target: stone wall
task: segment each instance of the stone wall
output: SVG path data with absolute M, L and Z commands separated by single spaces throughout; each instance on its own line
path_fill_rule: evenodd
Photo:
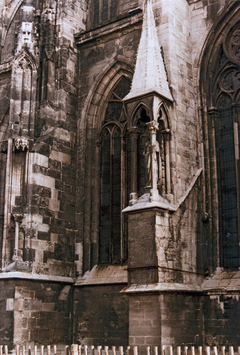
M 130 10 L 134 11 L 134 9 L 138 8 L 139 4 L 138 0 L 131 1 L 127 0 L 115 0 L 107 1 L 105 0 L 101 3 L 95 0 L 91 0 L 88 8 L 87 25 L 87 30 L 90 30 L 99 26 L 104 25 L 110 22 L 113 22 L 127 14 Z
M 1 342 L 10 346 L 10 348 L 15 344 L 37 343 L 45 345 L 55 343 L 64 345 L 71 343 L 71 332 L 68 331 L 71 329 L 71 320 L 70 313 L 71 309 L 72 295 L 71 286 L 57 283 L 47 282 L 39 282 L 19 280 L 2 280 L 1 283 Z
M 222 346 L 227 343 L 237 347 L 239 343 L 239 315 L 240 309 L 239 296 L 238 292 L 235 294 L 211 295 L 211 296 L 204 298 L 203 308 L 203 312 L 205 340 L 208 345 Z
M 125 285 L 119 284 L 121 285 L 101 285 L 76 287 L 74 290 L 74 342 L 89 345 L 128 346 L 128 299 L 126 295 L 119 293 Z
M 33 272 L 66 276 L 73 274 L 75 232 L 75 176 L 76 154 L 77 114 L 77 52 L 74 46 L 74 33 L 84 28 L 86 6 L 81 2 L 65 2 L 61 6 L 54 2 L 49 5 L 47 1 L 40 4 L 34 1 L 10 1 L 1 14 L 2 29 L 1 82 L 1 117 L 1 141 L 11 138 L 8 143 L 1 144 L 3 157 L 1 162 L 4 171 L 4 153 L 8 153 L 8 179 L 6 183 L 8 190 L 5 197 L 4 185 L 1 189 L 1 205 L 5 212 L 3 239 L 3 266 L 7 266 L 17 257 L 30 264 Z M 18 255 L 14 256 L 14 237 L 17 228 L 15 223 L 19 223 L 19 251 L 15 251 Z M 22 135 L 25 139 L 23 148 L 21 139 Z M 8 120 L 11 126 L 8 132 Z
M 12 302 L 8 301 L 14 299 L 14 290 L 15 282 L 11 280 L 1 280 L 0 283 L 1 287 L 0 300 L 1 307 L 0 330 L 0 338 L 2 342 L 6 343 L 6 345 L 12 346 L 13 339 L 14 325 L 14 311 L 10 304 Z
M 201 329 L 202 325 L 201 314 L 200 298 L 198 295 L 176 294 L 167 293 L 162 295 L 157 294 L 153 295 L 148 294 L 136 295 L 131 295 L 129 301 L 129 320 L 130 318 L 129 329 L 130 334 L 129 341 L 129 345 L 138 345 L 143 354 L 146 346 L 167 345 L 174 345 L 178 346 L 182 344 L 193 344 L 198 345 L 202 344 L 202 338 Z
M 239 286 L 226 292 L 219 287 L 214 291 L 214 280 L 210 279 L 208 293 L 200 297 L 202 279 L 218 265 L 217 242 L 212 240 L 212 232 L 208 224 L 211 219 L 206 206 L 210 203 L 211 189 L 206 177 L 208 148 L 206 140 L 204 152 L 201 113 L 205 110 L 200 101 L 199 80 L 204 46 L 210 29 L 233 4 L 237 5 L 239 1 L 219 0 L 152 0 L 157 31 L 173 101 L 166 104 L 166 115 L 168 122 L 170 180 L 169 202 L 129 214 L 129 253 L 128 286 L 125 279 L 119 284 L 81 284 L 81 277 L 99 263 L 99 132 L 103 122 L 107 103 L 113 89 L 124 75 L 130 82 L 133 75 L 142 26 L 143 1 L 105 0 L 99 2 L 102 8 L 97 6 L 97 1 L 70 0 L 62 1 L 10 0 L 0 4 L 1 19 L 0 28 L 1 42 L 0 77 L 0 242 L 2 263 L 5 273 L 0 274 L 0 302 L 1 306 L 0 339 L 8 344 L 30 342 L 63 344 L 73 341 L 81 344 L 122 345 L 162 345 L 199 344 L 222 345 L 227 341 L 237 342 L 239 303 Z M 132 294 L 119 293 L 124 286 L 131 288 L 137 286 Z M 78 281 L 73 292 L 71 284 L 76 276 Z M 150 294 L 143 290 L 150 285 L 154 285 Z M 10 279 L 12 271 L 22 279 Z M 156 289 L 165 286 L 165 292 Z

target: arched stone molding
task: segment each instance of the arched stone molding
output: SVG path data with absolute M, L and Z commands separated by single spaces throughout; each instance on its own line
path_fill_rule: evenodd
M 220 266 L 230 267 L 224 259 L 223 253 L 224 243 L 222 215 L 224 208 L 222 202 L 223 198 L 222 189 L 223 180 L 220 176 L 220 162 L 222 153 L 219 153 L 219 131 L 219 106 L 223 96 L 235 105 L 239 96 L 240 85 L 237 81 L 237 73 L 240 72 L 240 59 L 237 53 L 234 54 L 234 35 L 239 31 L 240 25 L 240 2 L 237 1 L 226 6 L 218 20 L 213 26 L 206 40 L 200 59 L 199 91 L 200 97 L 203 133 L 205 180 L 205 192 L 204 201 L 205 207 L 204 220 L 207 221 L 205 241 L 208 245 L 206 251 L 205 260 L 210 260 L 206 268 L 211 272 Z M 233 121 L 237 123 L 237 117 L 232 107 Z M 235 76 L 234 81 L 230 80 Z M 232 42 L 232 47 L 229 46 Z M 233 84 L 233 87 L 228 86 Z
M 145 109 L 147 116 L 149 116 L 150 120 L 154 119 L 153 118 L 152 115 L 152 111 L 150 107 L 145 102 L 141 101 L 139 102 L 138 102 L 133 110 L 130 118 L 129 119 L 130 124 L 131 126 L 129 127 L 135 127 L 137 125 L 137 121 L 139 120 L 142 109 Z
M 158 118 L 160 115 L 160 111 L 162 111 L 163 115 L 159 118 L 163 121 L 164 125 L 164 129 L 166 130 L 170 130 L 170 126 L 169 113 L 167 105 L 163 102 L 161 102 L 158 106 L 157 113 L 158 111 Z
M 3 18 L 5 22 L 3 27 L 2 40 L 2 46 L 4 46 L 7 34 L 14 18 L 19 9 L 23 2 L 23 0 L 14 0 L 7 6 L 6 4 L 5 7 L 3 9 Z
M 79 121 L 79 128 L 82 132 L 86 127 L 86 124 L 90 118 L 94 118 L 94 120 L 100 115 L 100 123 L 102 122 L 104 115 L 104 109 L 106 109 L 106 101 L 109 94 L 111 90 L 116 84 L 122 76 L 126 76 L 129 80 L 132 80 L 133 73 L 133 69 L 131 65 L 126 61 L 121 58 L 117 58 L 117 60 L 114 60 L 105 66 L 105 67 L 95 80 L 95 84 L 89 91 L 85 106 L 84 106 L 81 117 Z M 96 122 L 93 120 L 93 124 Z
M 236 2 L 228 4 L 223 10 L 218 20 L 213 24 L 212 28 L 211 28 L 200 53 L 198 67 L 200 68 L 199 73 L 200 92 L 201 96 L 201 102 L 208 97 L 209 92 L 206 92 L 205 89 L 208 79 L 207 74 L 207 68 L 212 61 L 212 59 L 219 47 L 220 43 L 225 41 L 230 29 L 236 25 L 239 20 L 240 14 L 240 2 L 236 0 Z M 210 105 L 213 106 L 213 103 Z
M 30 53 L 26 47 L 16 57 L 12 64 L 11 88 L 10 111 L 10 118 L 11 128 L 13 136 L 20 136 L 29 137 L 33 138 L 34 134 L 35 115 L 36 95 L 36 91 L 37 73 L 35 60 L 31 53 Z
M 99 171 L 100 167 L 99 162 L 100 147 L 99 136 L 110 96 L 113 89 L 123 76 L 132 81 L 133 70 L 131 66 L 121 59 L 107 65 L 104 70 L 99 75 L 94 86 L 89 92 L 85 107 L 82 112 L 81 118 L 78 124 L 79 129 L 78 134 L 79 147 L 78 158 L 79 170 L 78 174 L 79 178 L 78 194 L 79 202 L 79 218 L 77 217 L 79 225 L 79 242 L 83 244 L 84 255 L 83 266 L 83 271 L 89 270 L 94 265 L 98 263 L 99 214 Z
M 36 70 L 36 61 L 34 57 L 30 51 L 29 51 L 27 47 L 25 47 L 14 59 L 14 61 L 12 63 L 12 70 L 13 70 L 17 67 L 25 60 L 28 62 L 32 69 L 32 70 Z

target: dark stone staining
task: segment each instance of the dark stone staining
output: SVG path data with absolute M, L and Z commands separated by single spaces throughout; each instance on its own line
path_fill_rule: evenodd
M 62 179 L 61 178 L 61 173 L 59 171 L 48 168 L 42 166 L 36 165 L 38 164 L 33 164 L 33 173 L 39 173 L 43 175 L 52 177 L 58 180 Z
M 22 317 L 23 324 L 22 337 L 24 338 L 25 333 L 29 334 L 30 339 L 26 339 L 26 341 L 33 341 L 45 345 L 52 343 L 68 344 L 70 341 L 70 331 L 71 327 L 70 320 L 70 311 L 71 287 L 54 283 L 44 283 L 21 281 L 17 281 L 16 285 L 18 289 L 19 298 L 15 300 L 23 302 Z M 25 296 L 24 290 L 30 291 Z
M 223 346 L 227 343 L 237 347 L 240 341 L 240 337 L 237 331 L 235 330 L 239 328 L 240 305 L 239 302 L 235 296 L 230 294 L 228 295 L 223 295 L 219 296 L 214 299 L 210 299 L 209 297 L 204 298 L 203 303 L 203 312 L 205 323 L 205 333 L 206 345 L 213 346 Z
M 38 234 L 38 239 L 48 241 L 50 241 L 50 234 L 46 232 L 43 232 L 39 231 Z
M 59 170 L 60 172 L 61 168 L 61 162 L 57 161 L 58 160 L 49 159 L 49 168 L 55 170 Z
M 38 142 L 40 143 L 36 143 L 33 148 L 33 151 L 45 156 L 49 156 L 50 154 L 50 145 L 44 142 Z
M 24 248 L 23 251 L 23 260 L 26 261 L 33 262 L 35 259 L 35 249 L 30 248 L 28 249 Z
M 75 313 L 76 319 L 74 331 L 74 341 L 81 344 L 92 344 L 96 345 L 100 344 L 104 345 L 113 346 L 128 345 L 128 303 L 126 295 L 120 294 L 120 292 L 124 285 L 106 285 L 102 286 L 88 286 L 75 289 L 74 296 Z
M 0 283 L 0 309 L 1 313 L 0 324 L 0 340 L 4 341 L 4 344 L 9 346 L 11 350 L 12 346 L 13 333 L 14 319 L 13 317 L 14 313 L 12 309 L 11 311 L 6 309 L 6 303 L 8 298 L 13 298 L 14 296 L 14 282 L 12 281 L 5 281 L 1 280 Z

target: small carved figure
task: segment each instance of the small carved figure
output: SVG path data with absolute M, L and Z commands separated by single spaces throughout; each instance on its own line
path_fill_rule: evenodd
M 146 176 L 146 187 L 152 187 L 153 182 L 152 179 L 152 174 L 154 174 L 153 178 L 157 180 L 157 185 L 161 184 L 162 175 L 162 171 L 161 166 L 162 168 L 160 147 L 158 142 L 156 139 L 152 144 L 150 134 L 147 140 L 146 138 L 146 141 L 144 147 L 145 166 Z
M 162 173 L 161 175 L 162 169 L 161 155 L 159 143 L 157 140 L 153 143 L 152 149 L 152 153 L 153 159 L 155 163 L 157 174 L 157 185 L 160 185 L 161 183 Z
M 146 187 L 150 187 L 152 182 L 152 149 L 151 144 L 150 137 L 147 137 L 146 141 L 144 145 L 144 151 L 145 169 L 146 183 Z

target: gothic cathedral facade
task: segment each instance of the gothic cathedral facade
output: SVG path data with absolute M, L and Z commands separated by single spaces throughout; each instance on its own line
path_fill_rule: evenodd
M 239 154 L 240 126 L 240 0 L 1 0 L 0 5 L 0 209 L 0 343 L 9 345 L 38 343 L 64 345 L 73 343 L 91 345 L 137 345 L 141 350 L 148 346 L 175 345 L 240 345 L 240 171 Z

